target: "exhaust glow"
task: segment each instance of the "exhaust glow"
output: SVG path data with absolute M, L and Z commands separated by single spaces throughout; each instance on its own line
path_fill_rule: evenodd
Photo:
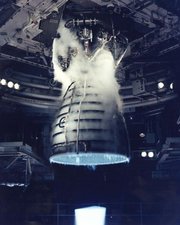
M 75 153 L 61 154 L 63 153 L 55 155 L 54 155 L 50 157 L 50 162 L 53 163 L 68 165 L 84 166 L 88 165 L 90 166 L 105 165 L 123 163 L 127 163 L 129 162 L 129 158 L 126 156 L 118 154 L 102 153 L 78 153 L 80 154 Z
M 93 206 L 92 207 L 88 207 L 84 208 L 75 209 L 75 225 L 104 225 L 105 223 L 106 209 L 105 207 Z

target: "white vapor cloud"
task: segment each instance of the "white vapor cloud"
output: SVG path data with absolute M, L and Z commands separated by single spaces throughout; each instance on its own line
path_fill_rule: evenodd
M 62 83 L 63 87 L 62 91 L 64 94 L 69 85 L 73 82 L 82 83 L 86 79 L 88 85 L 93 86 L 96 93 L 102 95 L 102 100 L 107 107 L 118 107 L 118 111 L 122 111 L 122 102 L 118 92 L 119 86 L 116 80 L 115 75 L 115 64 L 114 59 L 111 53 L 107 48 L 103 48 L 98 52 L 96 56 L 91 59 L 87 56 L 83 50 L 83 46 L 79 41 L 76 35 L 69 30 L 69 29 L 64 26 L 64 22 L 61 21 L 57 32 L 62 36 L 59 39 L 55 37 L 53 44 L 53 55 L 52 59 L 54 70 L 54 79 Z M 68 53 L 68 47 L 77 48 L 77 55 L 72 57 L 69 67 L 66 71 L 62 71 L 61 67 L 58 61 L 58 56 L 67 57 Z

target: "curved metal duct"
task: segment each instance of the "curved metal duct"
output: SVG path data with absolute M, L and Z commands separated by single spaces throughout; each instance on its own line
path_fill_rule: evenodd
M 104 95 L 96 89 L 98 88 L 91 84 L 90 80 L 82 83 L 81 81 L 72 83 L 64 96 L 63 103 L 60 108 L 52 128 L 52 155 L 49 162 L 54 163 L 70 165 L 82 165 L 91 166 L 111 164 L 124 163 L 129 162 L 129 148 L 127 132 L 123 116 L 118 111 L 115 99 L 106 100 Z

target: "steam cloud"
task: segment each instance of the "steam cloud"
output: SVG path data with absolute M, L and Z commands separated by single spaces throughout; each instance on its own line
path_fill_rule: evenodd
M 63 87 L 62 92 L 64 94 L 68 87 L 72 82 L 83 82 L 85 78 L 88 84 L 92 85 L 96 89 L 97 93 L 103 95 L 103 101 L 106 106 L 107 107 L 111 106 L 118 107 L 118 111 L 122 111 L 122 102 L 118 93 L 119 87 L 116 80 L 115 75 L 115 63 L 112 55 L 110 51 L 105 48 L 101 49 L 95 57 L 90 59 L 83 50 L 83 46 L 79 41 L 76 35 L 64 26 L 64 22 L 61 21 L 57 32 L 62 36 L 59 38 L 55 38 L 53 44 L 53 55 L 52 59 L 54 70 L 54 79 L 62 83 Z M 65 59 L 68 55 L 68 48 L 70 47 L 77 49 L 77 55 L 73 57 L 73 55 L 71 60 L 70 65 L 67 71 L 64 71 L 63 72 L 58 60 L 58 56 L 62 56 Z

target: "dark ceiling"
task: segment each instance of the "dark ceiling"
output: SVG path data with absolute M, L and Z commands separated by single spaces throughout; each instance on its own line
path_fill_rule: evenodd
M 121 217 L 125 224 L 135 224 L 139 225 L 154 224 L 176 225 L 179 218 L 177 211 L 180 197 L 179 192 L 180 164 L 180 133 L 180 106 L 179 102 L 180 86 L 180 65 L 179 61 L 180 53 L 180 2 L 176 0 L 87 0 L 45 0 L 0 0 L 0 80 L 5 79 L 20 84 L 20 89 L 16 90 L 0 83 L 0 182 L 1 186 L 0 193 L 5 209 L 1 209 L 1 218 L 4 224 L 12 224 L 12 220 L 8 218 L 8 214 L 14 207 L 13 202 L 21 202 L 20 210 L 15 211 L 11 218 L 16 218 L 17 224 L 51 224 L 60 224 L 58 218 L 52 216 L 59 210 L 62 215 L 71 214 L 72 206 L 56 208 L 55 203 L 74 203 L 109 202 L 109 215 L 117 215 L 108 223 L 120 224 L 119 211 L 128 216 Z M 103 21 L 105 28 L 111 29 L 111 20 L 113 20 L 115 29 L 128 38 L 129 44 L 128 50 L 117 70 L 116 77 L 119 84 L 119 93 L 123 100 L 123 110 L 127 125 L 131 150 L 131 162 L 129 167 L 104 167 L 94 170 L 87 168 L 76 168 L 52 167 L 48 161 L 51 145 L 50 141 L 51 125 L 54 117 L 62 101 L 61 90 L 62 84 L 53 80 L 52 51 L 52 43 L 57 34 L 58 25 L 62 18 L 66 20 L 70 18 L 97 18 Z M 145 217 L 141 218 L 138 213 L 143 205 L 133 205 L 133 202 L 143 202 L 145 213 L 153 213 L 150 221 Z M 156 157 L 150 158 L 141 158 L 141 151 L 153 151 Z M 50 204 L 46 211 L 42 211 L 42 205 L 36 209 L 32 209 L 37 203 Z M 161 90 L 157 87 L 159 82 L 163 82 L 164 86 Z M 64 225 L 73 222 L 64 217 Z M 130 202 L 130 205 L 120 206 L 120 202 Z M 23 190 L 19 187 L 9 188 L 14 185 L 22 184 Z M 46 215 L 46 219 L 38 215 Z M 174 211 L 169 209 L 174 205 Z M 28 203 L 29 207 L 23 207 Z M 37 221 L 32 223 L 26 221 Z

